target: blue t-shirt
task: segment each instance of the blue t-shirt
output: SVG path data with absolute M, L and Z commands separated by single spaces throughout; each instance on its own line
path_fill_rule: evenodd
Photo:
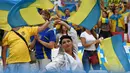
M 45 58 L 45 54 L 49 60 L 50 58 L 51 60 L 51 49 L 44 46 L 37 41 L 36 42 L 35 46 L 36 52 L 36 58 L 39 59 L 44 59 Z M 39 33 L 40 39 L 45 42 L 49 43 L 50 41 L 54 41 L 55 43 L 56 39 L 56 35 L 55 35 L 53 30 L 49 28 L 46 28 L 45 30 Z M 30 38 L 33 39 L 34 39 L 34 37 Z M 43 51 L 44 48 L 44 53 Z
M 64 20 L 67 20 L 70 16 L 62 16 L 60 17 Z

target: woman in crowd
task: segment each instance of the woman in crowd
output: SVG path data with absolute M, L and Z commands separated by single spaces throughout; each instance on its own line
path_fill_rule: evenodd
M 115 6 L 112 10 L 113 14 L 114 15 L 110 16 L 110 18 L 112 22 L 111 25 L 112 23 L 111 32 L 124 32 L 125 27 L 124 22 L 124 17 L 120 14 L 119 13 L 119 8 Z
M 98 24 L 101 29 L 100 33 L 99 34 L 99 38 L 102 37 L 104 38 L 111 37 L 111 31 L 110 33 L 111 23 L 109 19 L 108 20 L 108 15 L 106 11 L 103 11 L 102 13 L 102 17 L 100 21 L 99 20 L 99 24 Z
M 85 31 L 81 33 L 80 38 L 81 36 L 81 42 L 84 48 L 84 53 L 83 54 L 82 61 L 84 68 L 84 69 L 86 72 L 87 73 L 88 73 L 90 69 L 90 66 L 91 64 L 94 70 L 99 70 L 100 68 L 99 61 L 98 60 L 96 48 L 96 43 L 97 45 L 100 41 L 98 40 L 100 39 L 96 40 L 96 35 L 92 29 L 91 31 L 86 29 Z
M 68 35 L 71 36 L 73 41 L 74 41 L 74 46 L 76 51 L 78 50 L 78 36 L 77 36 L 77 33 L 74 28 L 71 27 L 71 26 L 69 26 L 67 21 L 60 21 L 60 20 L 58 20 L 56 22 L 59 22 L 58 24 L 60 24 L 61 25 L 61 28 L 60 28 L 60 33 L 59 33 L 56 35 L 56 42 L 57 42 L 56 46 L 59 46 L 58 43 L 61 36 L 63 36 L 63 35 Z M 60 21 L 60 22 L 59 22 Z
M 57 56 L 52 62 L 47 65 L 44 71 L 44 72 L 51 73 L 49 72 L 54 73 L 54 72 L 57 73 L 84 73 L 84 72 L 83 68 L 82 63 L 78 57 L 78 56 L 75 51 L 74 48 L 73 41 L 71 37 L 67 35 L 63 35 L 60 39 L 60 43 L 59 41 L 60 45 L 60 50 L 61 50 Z

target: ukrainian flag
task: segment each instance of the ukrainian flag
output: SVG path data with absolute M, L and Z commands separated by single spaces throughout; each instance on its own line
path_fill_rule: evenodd
M 103 18 L 102 16 L 101 21 L 102 19 L 102 23 L 107 23 L 108 24 L 109 23 L 109 19 L 107 18 Z
M 82 62 L 82 57 L 84 52 L 84 48 L 80 42 L 78 45 L 78 56 Z
M 11 30 L 11 28 L 7 21 L 7 19 L 8 13 L 15 4 L 17 2 L 6 0 L 0 0 L 0 29 L 6 30 L 7 31 Z
M 108 38 L 102 41 L 100 46 L 99 46 L 97 50 L 98 50 L 98 54 L 100 62 L 101 68 L 104 70 L 115 72 L 125 72 L 130 71 L 130 70 L 129 66 L 130 68 L 130 63 L 126 52 L 124 48 L 121 35 L 117 35 L 115 36 L 114 36 L 110 38 Z
M 10 26 L 14 28 L 15 27 L 27 26 L 30 25 L 30 26 L 34 25 L 43 24 L 45 21 L 39 13 L 38 10 L 38 8 L 44 9 L 48 9 L 53 7 L 51 3 L 47 0 L 42 1 L 44 0 L 22 0 L 19 2 L 14 6 L 13 7 L 10 11 L 8 15 L 8 22 L 10 25 Z
M 89 30 L 91 30 L 97 23 L 100 17 L 100 12 L 101 14 L 100 9 L 100 5 L 98 4 L 100 4 L 99 0 L 82 0 L 82 1 L 81 5 L 76 13 L 69 18 L 68 17 L 68 21 L 73 23 L 84 27 L 88 29 Z
M 63 15 L 66 15 L 64 14 L 65 10 L 65 9 L 69 9 L 71 13 L 72 16 L 76 11 L 76 7 L 75 3 L 65 3 L 65 6 L 60 7 L 62 6 L 58 6 L 59 13 Z

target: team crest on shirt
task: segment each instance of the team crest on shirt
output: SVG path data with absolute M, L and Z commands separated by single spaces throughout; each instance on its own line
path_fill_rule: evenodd
M 23 35 L 24 37 L 25 33 L 24 30 L 23 32 L 22 30 L 21 35 Z

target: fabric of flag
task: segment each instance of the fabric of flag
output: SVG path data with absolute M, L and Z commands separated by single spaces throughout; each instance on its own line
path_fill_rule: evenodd
M 7 19 L 8 13 L 15 4 L 16 2 L 9 0 L 0 0 L 0 29 L 2 29 L 7 31 L 11 30 L 11 28 L 7 21 Z
M 107 60 L 104 53 L 103 49 L 102 49 L 100 45 L 97 49 L 98 53 L 98 56 L 100 64 L 101 70 L 107 70 L 105 66 L 107 65 Z
M 100 9 L 99 0 L 82 0 L 82 1 L 81 5 L 76 13 L 69 18 L 68 17 L 68 21 L 73 23 L 84 27 L 88 29 L 89 30 L 91 30 L 97 23 L 100 17 L 100 13 L 101 13 Z
M 39 13 L 38 10 L 38 8 L 44 9 L 48 9 L 53 7 L 53 5 L 47 0 L 42 1 L 44 0 L 22 0 L 19 2 L 14 6 L 13 7 L 10 11 L 8 15 L 8 22 L 10 25 L 10 26 L 14 28 L 14 27 L 18 27 L 32 25 L 30 26 L 34 25 L 43 24 L 45 21 Z
M 75 3 L 65 3 L 65 5 L 63 6 L 58 6 L 59 13 L 62 15 L 65 15 L 64 11 L 65 13 L 65 9 L 69 9 L 71 13 L 69 14 L 73 15 L 76 11 L 76 7 Z
M 82 57 L 84 52 L 84 48 L 80 42 L 78 45 L 78 56 L 82 62 Z
M 130 67 L 129 69 L 130 65 L 129 60 L 128 61 L 128 56 L 124 48 L 121 35 L 116 35 L 110 38 L 104 39 L 101 43 L 101 44 L 98 48 L 98 54 L 100 62 L 101 68 L 104 70 L 115 72 L 125 72 L 130 71 Z
M 36 0 L 35 2 L 30 5 L 30 7 L 35 7 L 43 9 L 50 9 L 54 7 L 54 4 L 52 3 L 48 0 Z
M 125 42 L 124 41 L 123 45 L 125 49 L 125 51 L 127 55 L 129 62 L 130 64 L 130 46 Z
M 102 23 L 104 23 L 108 24 L 109 22 L 108 18 L 102 18 Z

